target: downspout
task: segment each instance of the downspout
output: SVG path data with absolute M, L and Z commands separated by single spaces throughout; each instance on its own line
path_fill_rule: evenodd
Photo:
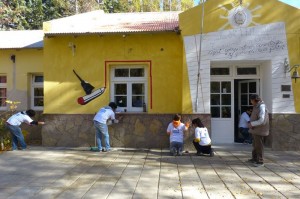
M 197 81 L 196 99 L 195 112 L 198 112 L 199 96 L 198 98 L 199 90 L 199 83 L 201 86 L 201 92 L 202 90 L 202 84 L 200 76 L 200 70 L 201 66 L 200 66 L 202 50 L 203 33 L 204 19 L 204 4 L 205 0 L 202 0 L 202 12 L 201 23 L 200 38 L 200 42 L 199 51 L 197 57 L 198 66 Z M 202 99 L 203 107 L 205 110 L 203 96 L 202 94 Z
M 11 57 L 10 58 L 13 64 L 13 91 L 15 91 L 16 87 L 16 56 L 15 55 L 11 55 Z

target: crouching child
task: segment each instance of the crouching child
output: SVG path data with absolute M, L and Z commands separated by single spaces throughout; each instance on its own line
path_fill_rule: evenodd
M 211 140 L 207 129 L 203 124 L 199 118 L 197 118 L 192 120 L 192 124 L 195 129 L 195 137 L 193 140 L 193 144 L 195 147 L 195 148 L 197 151 L 196 155 L 204 155 L 206 154 L 211 156 L 211 157 L 215 155 L 211 146 Z
M 181 122 L 181 117 L 179 114 L 175 114 L 177 115 L 174 115 L 173 120 L 171 123 L 170 122 L 167 129 L 167 133 L 170 137 L 170 151 L 171 155 L 175 156 L 177 155 L 182 156 L 184 145 L 184 141 L 183 143 L 184 137 L 184 131 L 185 133 L 188 129 L 190 124 L 191 123 L 187 122 L 185 124 Z

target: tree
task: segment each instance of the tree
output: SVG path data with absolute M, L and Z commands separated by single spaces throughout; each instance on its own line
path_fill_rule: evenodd
M 69 0 L 68 3 L 69 1 L 70 10 L 71 10 L 73 14 L 83 13 L 95 10 L 97 10 L 103 7 L 103 1 L 101 0 Z
M 43 21 L 47 21 L 51 20 L 68 16 L 75 14 L 71 9 L 71 1 L 61 0 L 42 0 L 43 7 L 42 5 L 42 7 L 44 15 L 43 16 Z M 34 1 L 42 1 L 40 0 L 31 0 Z
M 29 25 L 24 28 L 28 29 L 42 29 L 42 24 L 44 20 L 43 5 L 42 0 L 38 0 L 34 1 L 33 0 L 29 0 L 27 3 L 27 7 L 28 11 L 26 13 L 25 17 L 28 24 Z
M 22 30 L 27 25 L 27 21 L 25 19 L 25 14 L 27 10 L 26 4 L 25 0 L 2 0 L 0 3 L 0 30 L 7 30 L 18 29 Z
M 185 10 L 193 7 L 193 0 L 0 0 L 0 30 L 12 30 L 35 29 L 42 29 L 43 22 L 55 19 L 100 9 L 107 13 L 136 12 L 147 12 L 170 11 Z

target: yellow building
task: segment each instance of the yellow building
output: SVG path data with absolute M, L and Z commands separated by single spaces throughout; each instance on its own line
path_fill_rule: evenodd
M 271 119 L 271 132 L 266 144 L 275 149 L 298 149 L 297 141 L 300 137 L 295 129 L 299 120 L 300 104 L 299 100 L 300 94 L 297 72 L 300 62 L 299 25 L 299 9 L 287 5 L 276 0 L 265 1 L 249 0 L 242 1 L 224 0 L 213 0 L 202 4 L 184 12 L 130 13 L 105 14 L 101 10 L 45 22 L 43 26 L 43 50 L 21 48 L 21 51 L 30 52 L 23 64 L 25 65 L 21 74 L 27 78 L 39 75 L 44 78 L 43 86 L 44 90 L 43 99 L 36 97 L 36 102 L 43 102 L 43 117 L 48 124 L 42 127 L 43 146 L 88 146 L 94 144 L 93 115 L 102 107 L 113 101 L 117 102 L 121 118 L 120 124 L 110 127 L 111 146 L 153 148 L 168 147 L 167 126 L 175 113 L 181 113 L 184 121 L 199 117 L 210 130 L 213 143 L 228 143 L 241 142 L 241 136 L 238 131 L 238 120 L 241 113 L 249 104 L 249 96 L 255 93 L 261 95 L 269 110 Z M 32 92 L 27 79 L 13 79 L 14 70 L 6 68 L 8 62 L 13 65 L 9 59 L 5 62 L 0 60 L 0 74 L 7 74 L 7 88 L 8 92 L 21 93 L 22 108 L 38 108 L 28 96 Z M 185 139 L 186 149 L 192 149 L 191 144 L 193 133 L 191 128 Z M 18 58 L 17 52 L 1 48 L 0 56 L 9 57 L 14 54 Z M 82 80 L 93 86 L 89 91 L 83 90 Z M 38 58 L 33 61 L 30 57 L 35 56 L 38 51 Z M 73 71 L 79 75 L 81 82 Z M 20 83 L 20 87 L 12 87 Z M 284 132 L 287 137 L 280 136 Z M 275 6 L 276 10 L 270 12 Z M 21 88 L 20 92 L 15 88 Z
M 30 108 L 38 110 L 42 110 L 43 106 L 40 106 L 43 102 L 37 98 L 42 95 L 43 89 L 43 71 L 44 73 L 43 64 L 43 31 L 40 30 L 36 31 L 0 31 L 0 68 L 1 78 L 1 101 L 0 110 L 3 111 L 8 110 L 5 102 L 7 99 L 21 102 L 18 106 L 19 110 Z
M 111 128 L 111 139 L 113 145 L 118 146 L 145 147 L 145 148 L 167 146 L 169 141 L 166 132 L 167 124 L 172 121 L 173 114 L 182 112 L 182 69 L 183 46 L 178 26 L 178 12 L 126 13 L 107 14 L 101 11 L 92 12 L 47 22 L 43 24 L 45 33 L 44 46 L 44 68 L 45 82 L 44 86 L 45 98 L 44 116 L 51 121 L 55 120 L 55 126 L 50 125 L 43 128 L 43 145 L 71 145 L 78 146 L 93 144 L 94 129 L 92 124 L 93 116 L 101 107 L 105 106 L 111 101 L 115 101 L 118 105 L 118 110 L 122 116 L 121 123 Z M 105 93 L 81 105 L 80 97 L 97 93 L 100 88 L 105 88 Z M 84 80 L 94 87 L 92 94 L 85 92 L 73 70 Z M 66 144 L 65 140 L 70 140 L 71 143 Z
M 184 107 L 188 113 L 211 113 L 211 132 L 213 141 L 230 143 L 234 140 L 239 142 L 238 123 L 239 116 L 249 104 L 249 96 L 254 93 L 259 94 L 267 105 L 271 116 L 271 133 L 268 140 L 274 148 L 297 148 L 294 139 L 299 140 L 299 135 L 295 130 L 299 116 L 300 106 L 299 101 L 300 97 L 299 80 L 296 84 L 299 77 L 300 51 L 299 34 L 300 20 L 294 20 L 300 17 L 299 9 L 275 0 L 266 1 L 247 0 L 243 1 L 217 0 L 215 1 L 208 1 L 192 9 L 180 14 L 180 28 L 183 39 L 185 60 L 182 65 L 186 72 L 184 76 L 183 101 L 193 105 Z

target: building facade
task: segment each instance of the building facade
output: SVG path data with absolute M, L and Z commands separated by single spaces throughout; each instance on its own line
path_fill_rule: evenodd
M 167 148 L 169 144 L 166 129 L 174 114 L 181 113 L 184 121 L 200 117 L 210 131 L 213 143 L 227 143 L 242 142 L 237 128 L 239 116 L 249 104 L 249 97 L 252 93 L 261 95 L 269 110 L 271 121 L 271 132 L 266 141 L 266 145 L 274 149 L 297 150 L 300 136 L 296 130 L 300 119 L 300 80 L 296 78 L 300 56 L 300 22 L 294 19 L 300 17 L 299 9 L 287 5 L 275 0 L 266 2 L 250 0 L 244 1 L 218 0 L 206 2 L 184 12 L 132 13 L 123 13 L 105 14 L 101 10 L 50 21 L 44 22 L 42 48 L 1 49 L 0 72 L 7 75 L 7 92 L 13 92 L 21 95 L 15 99 L 20 101 L 23 109 L 30 107 L 40 111 L 47 124 L 40 129 L 43 146 L 90 146 L 95 144 L 95 132 L 92 120 L 96 112 L 111 101 L 116 101 L 121 123 L 109 127 L 112 147 Z M 33 102 L 28 96 L 35 88 L 29 85 L 29 80 L 14 78 L 14 71 L 8 68 L 9 58 L 18 51 L 28 52 L 21 74 L 27 78 L 43 78 L 43 84 L 35 84 L 43 88 L 43 97 L 33 95 Z M 185 145 L 187 150 L 192 150 L 193 129 L 185 135 Z M 83 89 L 82 81 L 91 85 L 89 92 Z M 20 84 L 22 88 L 20 93 L 14 85 Z M 276 12 L 268 11 L 276 5 Z M 32 106 L 42 102 L 43 106 L 37 107 Z M 39 65 L 38 69 L 27 65 Z M 32 56 L 38 56 L 33 61 Z
M 238 121 L 240 115 L 250 103 L 249 96 L 254 93 L 260 95 L 269 109 L 271 121 L 271 133 L 266 142 L 274 149 L 292 149 L 297 148 L 295 141 L 299 139 L 299 135 L 296 131 L 299 118 L 299 93 L 300 89 L 297 82 L 300 59 L 299 42 L 299 22 L 295 19 L 299 17 L 299 9 L 284 4 L 278 1 L 220 1 L 216 2 L 207 1 L 207 2 L 184 13 L 180 14 L 180 27 L 182 31 L 186 61 L 183 67 L 187 69 L 186 89 L 191 93 L 185 97 L 191 100 L 193 112 L 211 114 L 212 140 L 228 143 L 240 141 L 240 135 L 238 131 Z M 196 24 L 189 19 L 198 19 Z M 277 10 L 270 12 L 275 5 Z M 286 141 L 281 140 L 283 133 Z

